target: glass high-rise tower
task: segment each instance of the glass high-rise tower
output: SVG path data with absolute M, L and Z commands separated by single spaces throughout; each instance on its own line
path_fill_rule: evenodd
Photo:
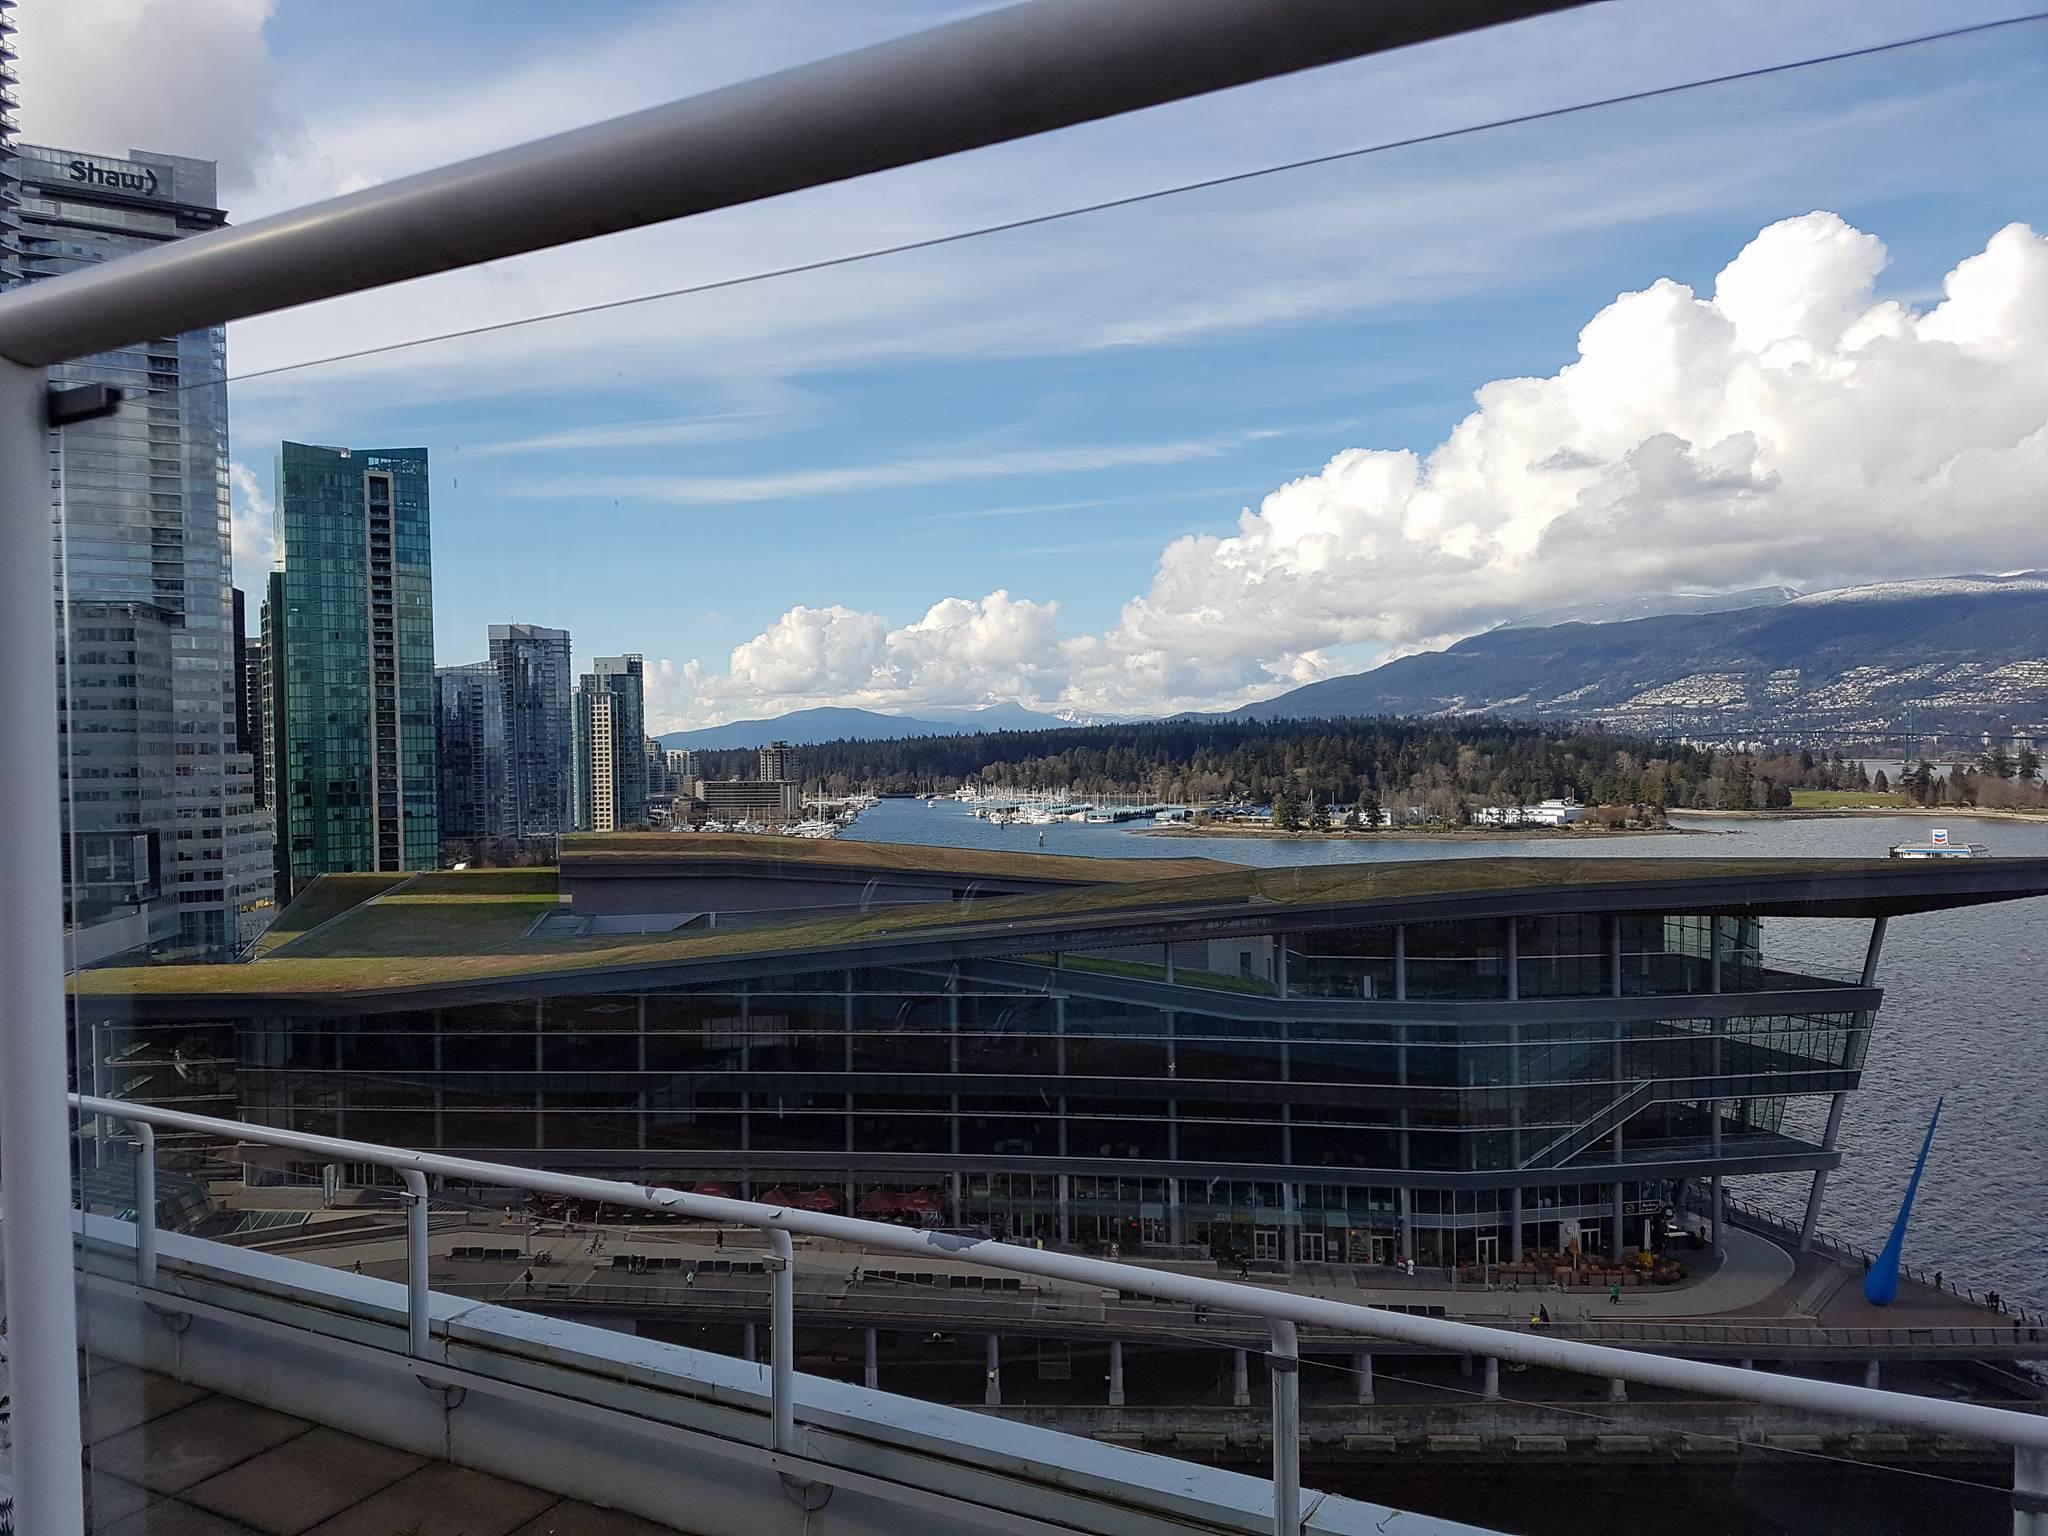
M 237 751 L 224 329 L 214 328 L 150 340 L 51 369 L 53 382 L 116 385 L 127 398 L 114 416 L 72 424 L 51 436 L 55 541 L 54 582 L 67 668 L 66 854 L 78 900 L 69 914 L 75 958 L 82 964 L 146 943 L 180 955 L 220 957 L 248 937 L 248 918 L 261 919 L 269 898 L 268 830 L 251 796 L 252 764 Z M 19 181 L 19 264 L 24 282 L 55 276 L 223 226 L 213 163 L 134 149 L 123 157 L 22 144 L 10 168 Z M 167 672 L 141 664 L 142 636 L 162 632 L 172 659 Z M 135 668 L 112 668 L 113 629 L 133 631 L 139 657 Z M 121 745 L 106 762 L 91 761 L 106 720 L 119 720 Z M 99 684 L 89 696 L 76 685 L 92 674 Z
M 531 624 L 489 625 L 489 657 L 503 690 L 510 805 L 504 834 L 517 838 L 550 838 L 572 829 L 574 731 L 572 721 L 573 675 L 570 632 Z
M 591 672 L 580 678 L 575 698 L 575 829 L 602 831 L 645 826 L 648 821 L 648 778 L 644 739 L 644 663 L 640 654 L 594 658 Z
M 422 448 L 356 450 L 285 442 L 278 454 L 276 544 L 278 561 L 264 615 L 266 659 L 271 675 L 271 803 L 276 819 L 280 897 L 290 897 L 321 872 L 431 870 L 439 854 L 436 718 L 427 450 Z

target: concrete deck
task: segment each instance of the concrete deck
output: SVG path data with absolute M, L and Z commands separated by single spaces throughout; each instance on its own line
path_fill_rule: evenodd
M 448 1536 L 675 1536 L 671 1528 L 372 1442 L 132 1367 L 88 1360 L 81 1385 L 90 1529 L 102 1536 Z

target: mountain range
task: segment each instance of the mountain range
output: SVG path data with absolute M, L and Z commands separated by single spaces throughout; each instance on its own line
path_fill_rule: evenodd
M 1894 582 L 1830 590 L 1787 599 L 1771 588 L 1766 602 L 1732 611 L 1667 613 L 1645 618 L 1495 628 L 1439 651 L 1404 657 L 1362 673 L 1319 681 L 1230 712 L 1232 718 L 1264 719 L 1393 714 L 1486 713 L 1525 719 L 1590 719 L 1652 732 L 1674 725 L 1693 735 L 1717 727 L 1744 737 L 1820 729 L 1887 731 L 1913 706 L 1918 730 L 1969 731 L 2035 723 L 2048 715 L 2048 572 Z
M 915 737 L 973 734 L 977 732 L 1045 730 L 1070 725 L 1114 724 L 1114 718 L 1071 711 L 1036 711 L 1010 701 L 999 701 L 976 707 L 931 708 L 920 716 L 894 715 L 853 707 L 815 707 L 769 717 L 729 722 L 723 725 L 670 732 L 657 738 L 663 746 L 700 750 L 754 748 L 776 739 L 800 746 L 845 739 L 894 740 Z
M 2048 722 L 2048 571 L 1875 583 L 1806 594 L 1776 586 L 1710 596 L 1662 594 L 1533 613 L 1438 651 L 1403 657 L 1367 671 L 1311 683 L 1220 716 L 1252 720 L 1380 715 L 1490 714 L 1530 720 L 1595 720 L 1656 735 L 1673 728 L 1710 739 L 1763 737 L 1821 730 L 1896 736 L 1911 704 L 1919 733 L 1970 733 Z M 878 740 L 1117 723 L 1114 717 L 1032 710 L 1009 700 L 902 716 L 855 708 L 823 707 L 663 735 L 663 745 L 705 749 L 754 747 L 775 738 L 803 745 L 838 739 Z

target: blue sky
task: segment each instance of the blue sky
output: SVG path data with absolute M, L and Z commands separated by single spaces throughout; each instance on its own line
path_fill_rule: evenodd
M 1975 297 L 1882 355 L 1850 319 L 1894 299 L 1922 317 L 1942 303 L 1944 278 L 2015 221 L 2048 231 L 2043 23 L 1400 151 L 854 266 L 248 380 L 232 394 L 242 584 L 256 586 L 276 440 L 428 445 L 435 462 L 437 649 L 445 663 L 481 656 L 485 624 L 510 618 L 570 627 L 582 656 L 635 649 L 658 661 L 661 723 L 680 725 L 829 701 L 905 711 L 1003 698 L 1093 713 L 1232 703 L 1478 629 L 1518 611 L 1642 590 L 1847 581 L 2039 562 L 2011 484 L 2026 490 L 2048 395 L 2024 347 L 2044 302 L 2036 246 L 2015 235 L 1977 270 Z M 1600 6 L 792 198 L 236 326 L 230 352 L 237 373 L 890 244 L 1265 164 L 2009 14 L 1988 4 Z M 199 29 L 165 0 L 94 0 L 24 36 L 29 136 L 217 156 L 237 220 L 923 26 L 975 7 L 843 4 L 390 5 L 224 0 Z M 178 123 L 124 117 L 119 92 L 35 85 L 38 41 L 73 82 L 95 77 L 91 11 L 172 27 L 198 68 L 231 72 Z M 1647 300 L 1615 311 L 1605 360 L 1570 371 L 1589 320 L 1664 278 L 1706 297 L 1758 231 L 1819 209 L 1840 219 L 1774 236 L 1727 307 L 1745 355 L 1732 364 L 1692 310 Z M 1444 446 L 1490 380 L 1551 380 L 1504 396 Z M 1525 481 L 1535 464 L 1586 472 L 1559 492 Z M 1907 532 L 1934 497 L 1941 541 Z M 1678 443 L 1678 481 L 1652 467 L 1667 438 Z

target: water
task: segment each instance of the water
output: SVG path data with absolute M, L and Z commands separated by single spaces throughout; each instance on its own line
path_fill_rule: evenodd
M 1876 1251 L 1886 1237 L 1935 1097 L 1946 1095 L 1940 1130 L 1915 1206 L 1905 1259 L 1977 1290 L 1995 1289 L 2036 1309 L 2048 1308 L 2048 1191 L 2042 1177 L 2048 1147 L 2048 1059 L 2037 1031 L 2048 1016 L 2048 898 L 1909 916 L 1891 922 L 1879 973 L 1886 994 L 1859 1094 L 1852 1095 L 1842 1132 L 1843 1168 L 1830 1178 L 1822 1229 Z M 1873 857 L 1929 824 L 1920 818 L 1870 817 L 1780 820 L 1686 818 L 1683 834 L 1546 838 L 1363 840 L 1149 836 L 1126 828 L 1060 823 L 1045 828 L 992 826 L 955 802 L 888 800 L 865 812 L 849 838 L 1026 851 L 1067 854 L 1122 857 L 1206 856 L 1263 867 L 1452 857 L 1549 856 L 1757 856 Z M 1852 976 L 1862 961 L 1868 923 L 1786 919 L 1765 924 L 1766 950 L 1794 967 Z M 2048 823 L 1941 817 L 1956 840 L 1985 842 L 1997 855 L 2048 855 Z M 1809 1181 L 1803 1177 L 1737 1181 L 1735 1195 L 1797 1216 Z M 1818 1138 L 1818 1116 L 1799 1130 Z

